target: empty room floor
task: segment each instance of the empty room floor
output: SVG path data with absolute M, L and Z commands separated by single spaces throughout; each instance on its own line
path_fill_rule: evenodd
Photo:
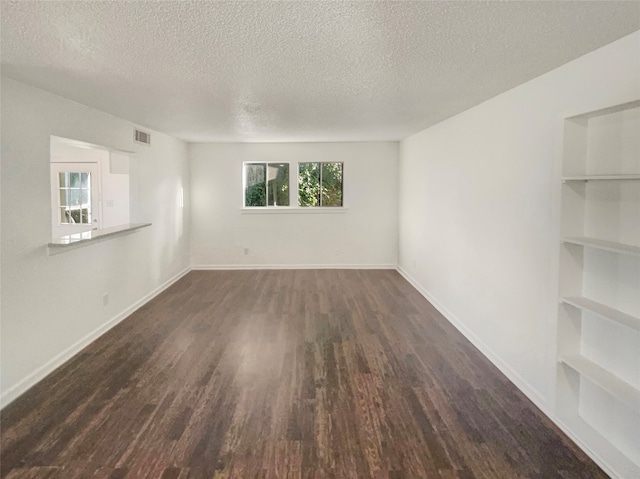
M 608 477 L 394 270 L 264 270 L 260 271 L 193 271 L 123 321 L 2 411 L 1 478 L 196 478 L 358 478 L 604 478 Z

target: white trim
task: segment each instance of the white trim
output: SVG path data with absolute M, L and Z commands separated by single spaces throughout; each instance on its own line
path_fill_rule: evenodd
M 0 410 L 6 406 L 36 384 L 87 346 L 130 315 L 142 306 L 165 290 L 190 272 L 191 268 L 187 267 L 136 302 L 61 352 L 5 391 L 0 396 Z
M 348 212 L 348 208 L 344 207 L 245 207 L 240 209 L 240 214 L 344 214 Z
M 271 269 L 275 270 L 294 269 L 298 270 L 309 269 L 359 269 L 368 270 L 385 269 L 385 270 L 398 268 L 395 264 L 243 264 L 219 265 L 213 264 L 209 265 L 205 264 L 203 265 L 193 265 L 191 270 L 267 270 Z
M 51 222 L 52 237 L 58 237 L 85 232 L 95 228 L 100 229 L 102 225 L 102 207 L 101 203 L 102 193 L 102 183 L 100 163 L 96 161 L 77 162 L 71 161 L 63 162 L 50 162 Z M 61 188 L 59 178 L 60 173 L 90 173 L 90 185 L 88 189 L 90 191 L 89 202 L 89 207 L 92 219 L 90 223 L 60 223 L 60 211 L 63 206 L 71 207 L 69 206 L 60 204 L 60 192 Z M 83 209 L 82 199 L 80 197 L 80 205 L 72 209 Z M 80 185 L 77 189 L 82 190 L 88 190 Z
M 574 428 L 567 424 L 566 419 L 549 416 L 545 411 L 545 414 L 584 452 L 609 476 L 613 479 L 629 479 L 617 475 L 607 461 L 602 458 L 601 455 L 581 439 L 581 436 L 573 432 Z
M 497 354 L 477 336 L 460 320 L 430 293 L 424 288 L 399 265 L 396 270 L 419 292 L 467 339 L 519 389 L 540 409 L 551 418 L 547 403 L 537 391 L 513 369 Z
M 468 340 L 522 392 L 546 416 L 575 443 L 599 466 L 612 478 L 617 477 L 608 463 L 603 460 L 594 450 L 572 431 L 572 429 L 551 411 L 554 411 L 537 391 L 513 369 L 507 364 L 488 346 L 470 330 L 452 313 L 441 303 L 415 280 L 411 275 L 398 265 L 395 269 L 426 299 Z

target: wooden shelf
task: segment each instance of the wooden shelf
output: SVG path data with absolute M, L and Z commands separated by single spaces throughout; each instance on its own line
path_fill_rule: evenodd
M 583 237 L 571 237 L 567 238 L 563 238 L 562 241 L 568 243 L 590 247 L 617 253 L 640 256 L 640 247 L 634 245 L 630 245 L 593 238 Z
M 634 316 L 589 299 L 582 297 L 564 297 L 560 299 L 562 303 L 567 304 L 585 311 L 588 311 L 608 320 L 624 325 L 635 330 L 640 331 L 640 318 Z
M 580 355 L 566 356 L 560 358 L 560 362 L 564 364 L 577 372 L 582 376 L 586 378 L 602 389 L 618 399 L 637 413 L 640 413 L 640 390 L 620 379 L 592 361 Z
M 621 452 L 599 432 L 579 416 L 573 416 L 571 417 L 560 417 L 559 422 L 562 427 L 569 435 L 573 435 L 578 441 L 583 443 L 586 448 L 594 452 L 599 464 L 604 468 L 607 473 L 611 474 L 614 471 L 608 471 L 611 467 L 620 478 L 635 478 L 640 477 L 640 467 L 629 458 Z
M 614 180 L 640 180 L 640 174 L 611 174 L 607 175 L 588 175 L 566 176 L 562 178 L 562 182 L 579 181 L 586 181 L 607 180 L 605 181 Z

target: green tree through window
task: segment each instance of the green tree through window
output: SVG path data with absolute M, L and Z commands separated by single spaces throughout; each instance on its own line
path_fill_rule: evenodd
M 247 163 L 245 166 L 245 207 L 285 206 L 289 206 L 289 164 L 285 163 Z
M 317 206 L 326 207 L 339 207 L 343 206 L 343 163 L 331 162 L 324 163 L 316 162 L 307 162 L 303 163 L 299 163 L 298 180 L 299 206 L 304 207 L 313 207 Z

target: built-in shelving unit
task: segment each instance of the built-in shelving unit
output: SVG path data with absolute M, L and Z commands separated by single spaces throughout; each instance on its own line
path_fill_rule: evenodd
M 583 377 L 586 378 L 625 404 L 637 413 L 640 413 L 640 391 L 594 362 L 580 355 L 561 357 L 559 361 L 571 368 Z
M 625 455 L 598 431 L 583 420 L 576 416 L 572 417 L 564 417 L 563 422 L 564 426 L 571 431 L 576 437 L 583 438 L 589 438 L 589 448 L 594 451 L 597 451 L 599 456 L 606 458 L 607 463 L 616 465 L 615 473 L 619 479 L 633 479 L 637 478 L 640 471 L 634 462 Z
M 635 330 L 640 331 L 640 317 L 636 317 L 587 298 L 581 297 L 563 297 L 560 302 L 567 304 L 584 311 L 592 313 L 600 317 L 626 326 Z
M 567 238 L 563 238 L 562 242 L 578 245 L 595 248 L 616 253 L 627 254 L 629 255 L 640 256 L 640 247 L 638 246 L 614 242 L 595 238 L 581 237 L 571 237 Z
M 564 145 L 561 184 L 561 223 L 560 286 L 557 331 L 557 414 L 561 423 L 610 474 L 622 478 L 640 478 L 640 269 L 640 134 L 640 100 L 568 118 L 564 120 Z

